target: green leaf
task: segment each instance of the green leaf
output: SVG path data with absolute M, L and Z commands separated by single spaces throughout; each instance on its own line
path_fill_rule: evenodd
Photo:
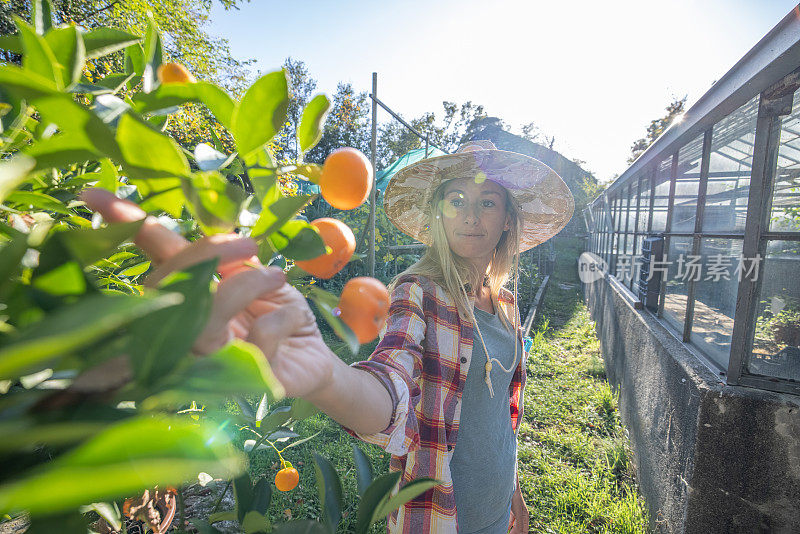
M 124 56 L 125 68 L 125 72 L 128 74 L 132 74 L 140 78 L 143 74 L 145 63 L 144 49 L 141 44 L 135 44 L 125 48 Z
M 322 172 L 322 168 L 319 164 L 307 163 L 305 164 L 297 165 L 293 172 L 298 175 L 302 176 L 312 183 L 318 185 L 321 177 Z
M 199 143 L 194 149 L 193 154 L 196 162 L 201 171 L 215 171 L 220 169 L 230 158 L 224 154 L 218 151 L 210 145 L 206 143 Z
M 17 336 L 9 340 L 10 344 L 0 349 L 0 379 L 15 378 L 41 369 L 46 364 L 57 358 L 101 339 L 115 330 L 139 317 L 163 308 L 178 305 L 181 301 L 181 295 L 168 293 L 154 297 L 93 295 L 59 309 L 42 320 L 29 326 Z
M 309 401 L 301 398 L 295 398 L 292 402 L 290 415 L 293 419 L 298 420 L 306 419 L 320 412 L 319 409 Z
M 25 150 L 25 154 L 35 158 L 36 164 L 33 172 L 54 168 L 61 168 L 68 167 L 73 164 L 80 164 L 100 157 L 94 151 L 88 148 L 85 140 L 73 135 L 59 134 L 51 138 L 32 144 Z
M 29 25 L 17 17 L 14 18 L 20 30 L 19 34 L 23 47 L 23 51 L 22 64 L 23 68 L 54 82 L 58 89 L 62 89 L 61 77 L 58 70 L 56 57 L 45 40 L 43 36 L 36 33 L 33 27 Z
M 231 510 L 214 513 L 209 515 L 208 519 L 210 523 L 214 523 L 224 521 L 235 521 L 237 520 L 235 511 Z
M 247 91 L 233 111 L 231 130 L 236 143 L 239 154 L 245 158 L 253 152 L 259 149 L 275 136 L 285 122 L 289 103 L 288 84 L 285 70 L 280 70 L 266 75 L 257 80 Z
M 303 194 L 289 197 L 282 197 L 263 207 L 259 218 L 251 231 L 251 237 L 256 237 L 263 234 L 270 235 L 279 229 L 301 211 L 305 208 L 305 206 L 315 198 L 315 195 L 308 195 Z
M 340 339 L 346 342 L 353 355 L 357 355 L 360 347 L 360 344 L 354 332 L 340 319 L 335 311 L 338 306 L 338 298 L 327 291 L 314 287 L 310 291 L 308 296 L 315 304 L 320 311 L 323 317 Z
M 184 194 L 190 211 L 199 224 L 204 234 L 224 233 L 231 232 L 236 226 L 242 205 L 246 198 L 244 190 L 231 183 L 218 172 L 211 171 L 209 172 L 200 172 L 192 174 L 190 182 L 182 182 Z
M 239 394 L 236 394 L 232 396 L 242 412 L 243 416 L 248 419 L 255 419 L 255 414 L 250 404 L 244 396 Z
M 254 416 L 255 424 L 257 428 L 261 426 L 261 422 L 267 414 L 269 407 L 269 401 L 268 397 L 266 393 L 263 393 Z
M 57 296 L 80 295 L 86 292 L 87 286 L 85 276 L 80 266 L 74 261 L 70 261 L 34 278 L 31 283 L 32 286 L 38 289 Z
M 122 270 L 119 274 L 122 276 L 132 278 L 140 275 L 148 271 L 152 262 L 146 261 Z
M 314 97 L 304 108 L 297 134 L 301 151 L 305 152 L 317 144 L 322 135 L 322 126 L 331 107 L 330 101 L 326 95 L 321 94 Z
M 116 138 L 126 164 L 126 168 L 135 177 L 142 170 L 148 170 L 172 176 L 187 176 L 190 171 L 188 162 L 176 142 L 170 138 L 155 131 L 129 114 L 124 114 L 119 121 Z M 148 177 L 146 172 L 141 177 Z
M 98 170 L 91 173 L 87 173 L 82 176 L 88 185 L 95 181 L 94 187 L 101 188 L 116 194 L 119 178 L 116 167 L 109 159 L 105 158 L 100 161 L 100 166 Z
M 88 531 L 90 521 L 89 516 L 79 513 L 74 509 L 62 514 L 53 515 L 49 515 L 42 517 L 32 517 L 30 526 L 25 530 L 25 534 L 51 534 L 55 532 L 64 532 L 83 533 Z
M 118 29 L 107 27 L 99 27 L 91 30 L 83 35 L 83 40 L 85 44 L 86 54 L 87 59 L 92 59 L 104 56 L 124 48 L 126 48 L 127 55 L 127 48 L 142 41 L 140 37 Z M 141 75 L 141 70 L 136 72 Z
M 202 360 L 186 360 L 185 356 L 191 349 L 198 335 L 202 332 L 209 315 L 213 298 L 210 289 L 211 278 L 215 271 L 217 259 L 213 259 L 189 267 L 166 278 L 158 288 L 182 294 L 183 298 L 179 306 L 155 312 L 141 318 L 131 325 L 131 340 L 128 351 L 136 378 L 142 383 L 156 383 L 160 381 L 181 362 L 198 363 Z
M 326 526 L 319 522 L 311 520 L 300 520 L 296 521 L 292 521 L 276 525 L 272 533 L 275 534 L 327 534 L 329 531 Z
M 142 76 L 143 80 L 143 92 L 149 93 L 158 87 L 159 83 L 157 76 L 158 67 L 162 65 L 164 53 L 160 33 L 153 19 L 152 14 L 148 13 L 148 27 L 144 45 L 144 56 L 145 62 Z
M 1 35 L 0 38 L 0 48 L 4 49 L 11 52 L 21 55 L 23 52 L 22 42 L 18 33 L 17 34 Z
M 355 530 L 355 534 L 364 534 L 368 532 L 370 526 L 383 516 L 378 515 L 382 510 L 381 506 L 389 499 L 392 491 L 399 481 L 402 474 L 398 470 L 381 475 L 374 480 L 365 491 L 361 498 L 359 505 Z
M 0 161 L 0 203 L 4 202 L 11 192 L 28 177 L 28 173 L 36 166 L 36 160 L 23 154 L 18 154 L 7 160 Z
M 246 471 L 233 480 L 233 484 L 235 499 L 235 503 L 236 517 L 237 521 L 242 522 L 246 514 L 251 508 L 253 497 L 253 487 L 251 479 L 248 473 Z
M 147 487 L 177 485 L 195 477 L 198 472 L 202 471 L 224 476 L 235 476 L 246 468 L 246 458 L 232 446 L 226 434 L 210 424 L 184 421 L 178 418 L 142 416 L 113 425 L 77 448 L 30 472 L 20 480 L 0 486 L 0 512 L 5 513 L 27 509 L 33 516 L 53 513 L 76 507 L 84 503 L 110 500 L 136 493 Z
M 120 530 L 122 526 L 122 518 L 117 506 L 107 502 L 99 502 L 80 508 L 81 513 L 94 512 L 96 513 L 101 517 L 115 530 Z
M 108 422 L 102 421 L 70 421 L 49 423 L 27 418 L 22 420 L 5 421 L 0 423 L 0 431 L 4 437 L 0 442 L 0 452 L 7 454 L 34 449 L 43 445 L 51 447 L 60 447 L 82 441 L 96 434 L 108 426 Z
M 291 418 L 291 413 L 290 415 L 291 407 L 289 406 L 280 406 L 271 411 L 267 417 L 263 419 L 260 429 L 262 433 L 267 433 L 282 425 Z
M 28 249 L 28 236 L 25 234 L 12 229 L 12 239 L 0 245 L 0 300 L 3 300 L 6 288 L 14 283 L 12 276 L 19 270 L 22 259 Z
M 61 85 L 65 87 L 77 82 L 81 76 L 85 61 L 85 51 L 83 39 L 81 34 L 74 24 L 64 27 L 51 29 L 45 36 L 46 41 L 53 53 L 57 62 L 57 66 L 60 73 Z
M 17 190 L 8 195 L 6 203 L 23 206 L 23 209 L 41 211 L 51 211 L 62 214 L 71 215 L 71 212 L 67 209 L 65 204 L 49 195 L 36 191 L 25 191 Z
M 115 93 L 121 89 L 135 74 L 126 74 L 122 73 L 120 74 L 110 74 L 99 80 L 96 83 L 98 87 L 107 89 L 107 92 Z
M 212 526 L 207 522 L 196 518 L 192 518 L 188 520 L 196 530 L 197 529 L 199 534 L 218 534 L 221 532 L 219 530 Z
M 314 434 L 293 442 L 288 445 L 284 446 L 285 447 L 281 450 L 285 450 L 294 447 L 311 440 L 318 436 L 321 432 L 320 430 Z M 268 439 L 273 439 L 272 435 L 273 436 L 282 432 L 280 431 L 270 435 Z M 290 436 L 293 437 L 297 437 L 300 435 Z
M 357 475 L 357 484 L 359 495 L 363 497 L 365 492 L 372 482 L 373 480 L 373 472 L 371 464 L 365 453 L 353 442 L 352 446 Z
M 183 191 L 183 178 L 155 178 L 153 179 L 130 179 L 129 182 L 136 187 L 143 200 L 140 203 L 140 207 L 144 210 L 149 212 L 156 211 L 164 211 L 174 218 L 180 218 L 186 201 Z
M 59 143 L 58 139 L 62 139 L 60 146 L 86 150 L 97 155 L 96 160 L 106 156 L 116 160 L 123 158 L 120 148 L 115 141 L 113 131 L 97 116 L 77 103 L 69 95 L 59 95 L 36 99 L 35 105 L 42 118 L 42 122 L 56 124 L 61 132 L 46 141 Z M 35 153 L 36 147 L 45 143 L 41 142 L 33 145 L 31 152 Z M 76 161 L 82 163 L 83 159 Z
M 253 499 L 251 509 L 261 514 L 267 515 L 272 496 L 272 491 L 270 482 L 266 477 L 262 477 L 255 484 L 253 492 Z
M 31 0 L 31 18 L 37 34 L 43 35 L 51 29 L 53 24 L 52 13 L 52 6 L 49 0 Z
M 30 100 L 56 94 L 56 87 L 54 81 L 32 71 L 12 65 L 0 65 L 0 86 L 18 97 Z
M 161 384 L 163 391 L 143 406 L 147 406 L 162 403 L 184 402 L 193 399 L 209 404 L 220 401 L 233 394 L 256 394 L 266 391 L 272 401 L 282 398 L 284 394 L 283 387 L 273 374 L 261 350 L 254 345 L 239 339 L 235 339 L 212 355 L 184 360 L 179 368 Z
M 246 157 L 243 157 L 245 164 L 248 168 L 247 173 L 254 190 L 256 196 L 262 206 L 266 203 L 278 198 L 279 191 L 275 190 L 277 176 L 274 170 L 275 166 L 274 159 L 268 149 L 266 147 L 253 153 Z
M 117 126 L 121 115 L 131 109 L 130 105 L 125 101 L 118 97 L 111 94 L 101 94 L 96 96 L 91 107 L 92 112 L 104 123 L 113 128 Z
M 219 122 L 227 128 L 231 129 L 231 118 L 234 108 L 234 101 L 223 89 L 211 83 L 201 81 L 194 83 L 181 83 L 161 85 L 150 93 L 139 93 L 133 99 L 136 110 L 140 113 L 150 113 L 191 102 L 202 103 L 211 111 Z
M 269 527 L 269 522 L 265 516 L 258 512 L 251 510 L 245 514 L 245 516 L 241 522 L 242 531 L 246 534 L 266 533 Z
M 143 225 L 144 220 L 123 223 L 114 223 L 98 229 L 85 228 L 65 230 L 54 235 L 51 239 L 60 241 L 69 252 L 71 256 L 77 260 L 85 267 L 90 265 L 111 254 L 120 245 L 127 240 L 132 239 Z M 47 255 L 46 247 L 42 255 Z
M 289 220 L 278 230 L 269 236 L 269 240 L 274 249 L 280 251 L 282 255 L 288 259 L 297 260 L 306 260 L 315 258 L 327 252 L 326 247 L 317 229 L 306 221 L 300 220 Z
M 343 501 L 342 498 L 342 488 L 338 475 L 329 460 L 314 452 L 313 454 L 315 466 L 316 478 L 318 492 L 321 504 L 323 521 L 331 532 L 335 532 L 340 521 Z
M 402 505 L 437 485 L 442 484 L 441 481 L 425 477 L 421 477 L 411 481 L 400 489 L 398 493 L 385 502 L 377 513 L 378 518 L 387 516 Z

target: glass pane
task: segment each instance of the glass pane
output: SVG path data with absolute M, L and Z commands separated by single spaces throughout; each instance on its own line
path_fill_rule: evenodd
M 631 183 L 627 195 L 628 199 L 627 200 L 629 208 L 628 215 L 628 220 L 627 231 L 632 233 L 635 229 L 636 221 L 637 197 L 637 179 L 631 180 Z
M 667 269 L 664 308 L 663 316 L 673 327 L 682 332 L 684 323 L 687 298 L 688 277 L 685 263 L 691 253 L 692 243 L 692 237 L 671 237 L 667 257 Z
M 703 136 L 702 134 L 681 148 L 678 154 L 678 166 L 676 180 L 675 197 L 671 231 L 680 232 L 694 232 L 696 212 L 702 154 Z
M 703 218 L 703 232 L 744 232 L 755 135 L 759 96 L 758 95 L 715 125 L 713 131 L 706 199 Z
M 650 195 L 651 181 L 649 177 L 643 177 L 641 184 L 639 207 L 639 216 L 637 228 L 638 232 L 646 232 L 647 230 L 650 202 Z
M 800 166 L 800 89 L 794 95 L 793 108 L 791 114 L 782 119 L 780 141 L 775 179 L 770 222 L 770 231 L 789 231 L 796 232 L 800 231 Z
M 652 232 L 662 232 L 666 230 L 666 225 L 669 194 L 669 184 L 672 161 L 671 156 L 661 162 L 656 170 L 654 203 L 653 212 Z
M 742 240 L 703 238 L 700 244 L 700 272 L 696 276 L 694 313 L 690 340 L 723 368 L 727 369 L 739 281 L 738 268 L 742 250 Z
M 762 282 L 758 307 L 756 311 L 756 326 L 752 352 L 749 361 L 749 369 L 751 373 L 777 378 L 800 381 L 800 309 L 800 285 L 796 282 L 800 273 L 800 243 L 789 241 L 770 241 L 767 246 L 766 255 L 758 275 Z

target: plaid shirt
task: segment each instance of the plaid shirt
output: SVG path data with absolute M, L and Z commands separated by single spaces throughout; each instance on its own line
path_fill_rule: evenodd
M 400 487 L 419 477 L 432 477 L 444 482 L 407 503 L 388 517 L 387 531 L 394 533 L 414 534 L 435 533 L 457 533 L 456 511 L 450 467 L 450 462 L 457 439 L 461 407 L 461 396 L 472 356 L 473 322 L 459 318 L 454 300 L 440 286 L 421 276 L 407 276 L 400 279 L 392 294 L 390 309 L 383 336 L 369 360 L 351 364 L 374 375 L 389 391 L 394 407 L 390 425 L 380 433 L 365 435 L 348 430 L 353 435 L 367 442 L 377 444 L 391 454 L 390 471 L 402 471 Z M 524 388 L 527 353 L 523 349 L 521 360 L 516 368 L 508 391 L 512 428 L 516 434 L 522 415 L 522 392 Z M 503 289 L 498 299 L 509 315 L 516 312 L 511 292 Z

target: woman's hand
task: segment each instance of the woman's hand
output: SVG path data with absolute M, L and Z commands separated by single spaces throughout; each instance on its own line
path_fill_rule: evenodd
M 510 526 L 509 532 L 512 534 L 527 534 L 529 530 L 529 514 L 526 503 L 524 501 L 521 491 L 518 478 L 517 479 L 516 490 L 512 498 Z
M 161 225 L 133 203 L 122 200 L 102 189 L 86 189 L 80 195 L 89 208 L 99 212 L 107 222 L 130 222 L 146 219 L 134 241 L 152 260 L 156 267 L 145 283 L 153 287 L 169 273 L 214 258 L 219 258 L 218 270 L 222 278 L 216 289 L 209 320 L 192 348 L 198 354 L 207 354 L 216 351 L 235 337 L 254 343 L 264 352 L 277 378 L 283 385 L 288 396 L 302 397 L 327 386 L 331 380 L 334 366 L 340 360 L 324 343 L 306 299 L 293 287 L 286 284 L 282 269 L 262 267 L 256 256 L 257 246 L 253 240 L 232 234 L 221 234 L 204 237 L 192 243 Z

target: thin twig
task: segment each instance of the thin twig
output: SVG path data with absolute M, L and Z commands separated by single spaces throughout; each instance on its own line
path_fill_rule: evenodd
M 113 0 L 111 3 L 101 8 L 87 14 L 83 17 L 79 19 L 72 21 L 78 24 L 83 22 L 89 18 L 109 9 L 115 5 L 119 3 L 120 0 Z

